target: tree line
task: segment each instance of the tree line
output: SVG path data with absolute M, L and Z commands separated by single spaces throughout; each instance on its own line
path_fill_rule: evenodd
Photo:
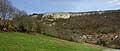
M 28 15 L 27 14 L 24 10 L 21 10 L 13 6 L 11 2 L 9 1 L 11 0 L 0 0 L 0 28 L 3 32 L 3 30 L 8 30 L 10 25 L 12 24 L 10 23 L 14 23 L 12 21 L 17 18 L 24 16 Z
M 11 19 L 9 18 L 19 17 L 24 15 L 28 15 L 27 14 L 25 11 L 17 9 L 18 8 L 14 7 L 10 1 L 11 0 L 0 0 L 0 16 L 2 20 Z

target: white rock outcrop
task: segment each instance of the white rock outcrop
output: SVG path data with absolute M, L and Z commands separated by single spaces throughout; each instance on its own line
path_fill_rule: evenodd
M 45 14 L 44 13 L 43 18 L 46 17 L 52 16 L 54 19 L 59 19 L 60 18 L 65 19 L 69 19 L 70 18 L 70 14 L 68 13 L 47 13 L 49 14 Z

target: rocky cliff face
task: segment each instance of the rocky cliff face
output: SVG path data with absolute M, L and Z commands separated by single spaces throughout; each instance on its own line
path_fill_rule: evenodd
M 47 13 L 49 14 L 45 14 L 41 17 L 46 17 L 51 16 L 55 19 L 60 19 L 58 18 L 66 19 L 70 18 L 70 14 L 68 13 Z

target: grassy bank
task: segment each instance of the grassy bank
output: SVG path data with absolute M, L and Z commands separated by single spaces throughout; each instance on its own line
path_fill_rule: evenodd
M 1 32 L 0 35 L 0 51 L 102 51 L 102 48 L 92 47 L 94 46 L 85 45 L 78 43 L 71 42 L 59 39 L 46 36 L 42 35 L 31 35 L 22 33 L 14 32 Z

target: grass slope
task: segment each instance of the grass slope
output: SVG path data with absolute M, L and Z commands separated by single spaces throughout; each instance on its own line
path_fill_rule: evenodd
M 4 32 L 0 33 L 0 51 L 102 51 L 102 48 L 92 47 L 94 46 L 89 46 L 78 43 L 71 42 L 59 39 L 46 36 L 42 35 L 30 35 L 22 33 L 14 32 Z

